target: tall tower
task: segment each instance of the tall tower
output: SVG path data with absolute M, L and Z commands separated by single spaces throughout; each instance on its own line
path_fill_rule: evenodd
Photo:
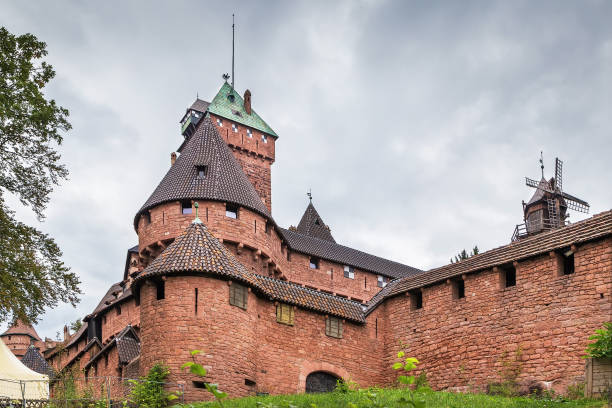
M 208 115 L 237 160 L 262 201 L 271 213 L 271 167 L 275 160 L 275 143 L 279 136 L 272 129 L 253 109 L 251 92 L 247 89 L 242 98 L 233 88 L 226 81 L 210 103 L 199 99 L 189 108 L 181 121 L 181 128 L 186 141 L 188 141 L 202 117 Z M 179 149 L 180 153 L 185 143 Z

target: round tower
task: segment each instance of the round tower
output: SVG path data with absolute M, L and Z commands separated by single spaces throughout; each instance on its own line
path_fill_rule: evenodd
M 219 389 L 235 396 L 254 394 L 257 377 L 255 366 L 257 349 L 255 331 L 257 320 L 257 301 L 250 288 L 255 285 L 255 278 L 208 230 L 200 220 L 196 219 L 186 229 L 162 254 L 152 261 L 133 282 L 132 289 L 140 303 L 141 370 L 145 374 L 156 362 L 162 362 L 169 366 L 171 373 L 168 381 L 183 383 L 189 400 L 209 399 L 211 395 L 204 391 L 204 382 L 219 384 Z M 180 369 L 181 365 L 193 359 L 207 368 L 207 376 L 202 378 Z M 201 354 L 191 357 L 191 350 L 202 350 Z
M 34 328 L 30 325 L 25 323 L 20 320 L 16 320 L 5 332 L 0 335 L 0 337 L 11 351 L 20 359 L 25 355 L 31 345 L 38 347 L 40 348 L 41 340 Z

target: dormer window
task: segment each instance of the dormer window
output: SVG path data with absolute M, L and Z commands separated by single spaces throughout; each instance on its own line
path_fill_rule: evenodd
M 377 286 L 383 288 L 387 285 L 389 280 L 388 279 L 387 277 L 380 275 L 378 275 L 377 278 Z
M 218 118 L 217 119 L 217 124 L 219 127 L 223 127 L 223 123 L 222 119 Z
M 200 165 L 202 166 L 196 166 L 197 172 L 197 177 L 200 179 L 205 179 L 207 175 L 208 171 L 208 166 L 204 165 Z
M 267 135 L 263 134 L 262 135 L 262 141 L 263 143 L 267 143 Z
M 354 268 L 350 266 L 345 265 L 344 268 L 344 276 L 345 278 L 354 279 Z
M 238 206 L 234 204 L 228 204 L 230 203 L 226 204 L 226 217 L 237 219 L 238 217 Z
M 182 214 L 192 214 L 192 204 L 190 200 L 186 200 L 188 201 L 182 201 L 181 204 Z
M 252 130 L 248 128 L 247 127 L 246 132 L 248 137 L 251 138 L 253 137 Z
M 310 269 L 319 269 L 319 263 L 320 263 L 319 259 L 315 257 L 311 257 L 309 263 Z
M 232 128 L 233 132 L 237 133 L 238 131 L 238 126 L 234 123 L 232 123 Z

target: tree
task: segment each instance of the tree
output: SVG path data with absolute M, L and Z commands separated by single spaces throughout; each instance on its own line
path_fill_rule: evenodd
M 474 246 L 473 250 L 469 255 L 465 249 L 464 249 L 460 252 L 453 258 L 450 259 L 450 263 L 456 263 L 469 258 L 475 255 L 479 255 L 479 250 L 477 246 Z
M 34 323 L 47 307 L 54 307 L 61 301 L 76 305 L 80 293 L 78 277 L 65 266 L 61 260 L 62 253 L 53 239 L 35 228 L 17 221 L 5 202 L 6 193 L 14 195 L 23 205 L 31 208 L 41 222 L 44 218 L 44 212 L 54 186 L 67 177 L 68 171 L 60 161 L 60 153 L 56 150 L 63 140 L 61 133 L 69 130 L 71 126 L 67 119 L 69 112 L 52 100 L 47 100 L 42 91 L 45 86 L 55 75 L 53 67 L 40 59 L 47 55 L 46 45 L 31 34 L 16 36 L 0 26 L 0 321 L 17 318 Z
M 82 326 L 82 321 L 79 319 L 77 319 L 69 324 L 69 327 L 70 329 L 73 333 L 78 331 Z

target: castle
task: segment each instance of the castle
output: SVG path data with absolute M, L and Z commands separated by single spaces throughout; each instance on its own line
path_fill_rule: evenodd
M 156 362 L 165 362 L 171 369 L 169 381 L 183 383 L 188 401 L 206 398 L 201 379 L 179 369 L 190 358 L 190 350 L 204 350 L 200 360 L 208 369 L 207 380 L 234 397 L 262 393 L 288 393 L 330 390 L 340 376 L 362 386 L 394 384 L 396 376 L 391 367 L 400 348 L 420 360 L 432 388 L 472 387 L 475 391 L 498 379 L 504 355 L 521 349 L 522 379 L 554 380 L 560 390 L 584 378 L 584 350 L 591 334 L 612 316 L 612 210 L 570 225 L 553 216 L 568 207 L 553 183 L 542 179 L 532 200 L 524 207 L 527 227 L 516 233 L 512 243 L 427 272 L 338 244 L 311 201 L 296 227 L 282 228 L 272 217 L 271 173 L 278 136 L 254 110 L 249 90 L 242 97 L 226 82 L 210 103 L 197 99 L 180 120 L 183 141 L 172 156 L 168 172 L 136 214 L 133 221 L 139 244 L 127 250 L 122 280 L 111 286 L 94 310 L 83 318 L 84 325 L 72 335 L 65 327 L 63 342 L 42 342 L 32 328 L 18 324 L 0 337 L 17 353 L 39 353 L 56 372 L 75 366 L 85 376 L 115 376 L 132 378 L 146 373 Z

